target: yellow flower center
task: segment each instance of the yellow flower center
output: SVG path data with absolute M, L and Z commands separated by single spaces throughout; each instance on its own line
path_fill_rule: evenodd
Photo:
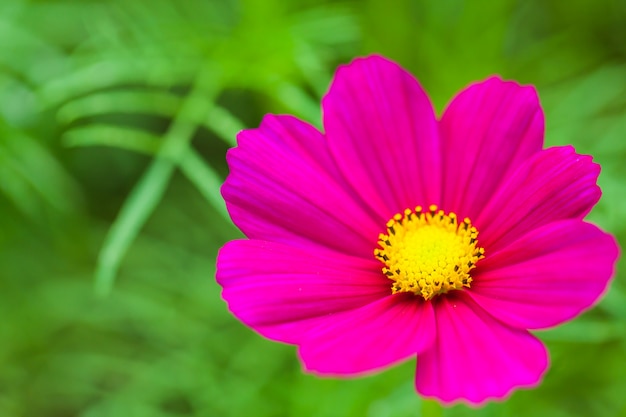
M 420 295 L 427 301 L 435 296 L 453 290 L 469 287 L 472 280 L 470 273 L 480 259 L 484 258 L 484 249 L 477 246 L 478 231 L 466 217 L 460 224 L 455 213 L 446 214 L 432 204 L 425 213 L 420 205 L 413 211 L 406 209 L 403 214 L 397 214 L 387 222 L 387 233 L 379 235 L 378 243 L 380 248 L 375 249 L 374 256 L 386 265 L 382 269 L 383 274 L 393 281 L 392 293 L 408 292 Z

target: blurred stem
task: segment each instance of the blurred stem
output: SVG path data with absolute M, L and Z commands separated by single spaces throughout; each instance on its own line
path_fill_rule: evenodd
M 421 417 L 443 417 L 444 413 L 444 408 L 438 401 L 434 400 L 427 400 L 422 400 Z
M 225 109 L 216 105 L 212 105 L 204 122 L 205 126 L 208 128 L 229 146 L 234 147 L 237 145 L 236 140 L 236 136 L 240 131 L 245 129 L 245 125 L 231 113 Z
M 106 295 L 111 291 L 121 260 L 145 223 L 156 207 L 164 194 L 170 179 L 176 167 L 185 155 L 192 137 L 197 127 L 199 122 L 212 107 L 212 97 L 208 97 L 207 92 L 215 81 L 209 77 L 213 75 L 207 67 L 203 67 L 194 82 L 191 92 L 186 98 L 164 137 L 162 145 L 152 162 L 124 202 L 118 216 L 111 226 L 99 254 L 95 277 L 95 288 L 98 295 Z
M 219 192 L 222 182 L 222 180 L 216 172 L 192 149 L 188 149 L 180 164 L 180 168 L 182 172 L 195 186 L 198 190 L 226 221 L 230 220 L 225 203 Z

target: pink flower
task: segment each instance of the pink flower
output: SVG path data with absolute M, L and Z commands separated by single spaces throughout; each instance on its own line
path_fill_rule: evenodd
M 420 394 L 447 402 L 463 400 L 473 403 L 507 396 L 514 388 L 537 386 L 548 366 L 546 347 L 528 330 L 544 329 L 574 318 L 598 300 L 612 277 L 619 250 L 613 236 L 582 220 L 602 195 L 596 181 L 601 167 L 569 146 L 543 149 L 544 119 L 535 89 L 494 77 L 469 86 L 451 101 L 440 120 L 436 118 L 429 99 L 417 81 L 397 64 L 376 55 L 340 67 L 322 104 L 324 133 L 291 116 L 267 115 L 259 128 L 240 132 L 237 147 L 228 152 L 230 174 L 221 190 L 233 220 L 249 239 L 230 241 L 219 251 L 216 276 L 232 314 L 266 338 L 296 345 L 305 370 L 321 375 L 343 376 L 363 374 L 417 356 L 416 389 Z

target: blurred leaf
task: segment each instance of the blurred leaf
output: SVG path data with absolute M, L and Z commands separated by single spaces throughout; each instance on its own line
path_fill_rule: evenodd
M 181 99 L 174 95 L 165 91 L 154 90 L 148 91 L 135 90 L 129 91 L 107 91 L 93 94 L 73 100 L 62 106 L 58 111 L 57 116 L 61 123 L 68 124 L 78 119 L 116 112 L 125 113 L 137 113 L 170 117 L 176 113 L 180 105 Z
M 0 364 L 0 416 L 259 416 L 419 416 L 424 402 L 414 392 L 414 360 L 364 378 L 330 379 L 302 373 L 295 348 L 265 340 L 232 317 L 214 279 L 216 251 L 227 240 L 243 237 L 226 218 L 219 188 L 228 168 L 223 155 L 241 129 L 255 127 L 265 113 L 293 113 L 320 126 L 320 102 L 336 66 L 360 55 L 380 52 L 413 71 L 440 110 L 461 87 L 494 73 L 537 86 L 546 116 L 548 145 L 574 144 L 579 152 L 590 153 L 603 169 L 599 180 L 604 196 L 588 218 L 626 243 L 626 146 L 626 76 L 626 3 L 613 0 L 556 2 L 507 0 L 492 4 L 447 0 L 436 2 L 401 0 L 391 5 L 380 1 L 183 0 L 46 0 L 5 0 L 0 3 L 0 120 L 0 301 Z M 484 416 L 558 417 L 625 414 L 626 330 L 624 261 L 619 263 L 615 280 L 598 306 L 565 326 L 535 333 L 548 344 L 552 364 L 540 385 L 477 409 L 459 403 L 442 411 L 445 417 Z M 99 298 L 93 294 L 93 271 L 100 255 L 100 288 L 106 288 L 121 266 L 122 277 L 109 297 Z
M 206 70 L 201 72 L 198 78 L 197 90 L 193 90 L 184 100 L 178 113 L 164 136 L 162 144 L 155 158 L 124 203 L 103 244 L 98 260 L 96 272 L 96 289 L 99 294 L 108 294 L 112 287 L 114 279 L 122 259 L 131 244 L 150 215 L 157 206 L 165 191 L 170 178 L 176 166 L 183 157 L 188 148 L 191 139 L 197 127 L 195 122 L 208 112 L 211 106 L 204 93 L 208 85 L 212 82 L 210 78 L 213 74 Z
M 236 146 L 236 137 L 239 132 L 245 128 L 242 122 L 227 110 L 217 105 L 212 105 L 208 111 L 207 117 L 203 119 L 202 124 L 213 132 L 228 145 L 233 147 Z
M 229 221 L 230 218 L 223 199 L 220 195 L 219 190 L 223 182 L 222 178 L 193 150 L 189 149 L 182 158 L 180 162 L 180 168 L 185 175 L 205 198 L 222 216 L 225 221 Z
M 76 128 L 66 132 L 63 138 L 64 144 L 71 147 L 78 146 L 86 146 L 101 145 L 117 147 L 123 149 L 132 150 L 146 153 L 151 155 L 157 153 L 161 145 L 159 137 L 153 134 L 144 131 L 108 125 L 91 124 L 87 126 Z
M 8 126 L 0 121 L 0 188 L 23 213 L 35 219 L 41 215 L 42 204 L 65 214 L 73 213 L 80 207 L 81 201 L 80 193 L 76 184 L 63 167 L 47 149 L 28 136 Z
M 183 62 L 171 65 L 161 57 L 142 57 L 142 58 L 111 55 L 105 59 L 87 63 L 79 66 L 65 75 L 53 79 L 45 83 L 40 90 L 40 99 L 48 107 L 63 104 L 73 98 L 121 85 L 155 85 L 163 87 L 168 87 L 180 83 L 184 83 L 193 77 L 193 73 L 197 70 L 195 62 Z

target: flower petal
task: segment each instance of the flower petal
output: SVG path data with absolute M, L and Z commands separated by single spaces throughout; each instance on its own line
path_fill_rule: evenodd
M 378 262 L 313 249 L 305 250 L 277 243 L 253 240 L 236 240 L 228 243 L 220 250 L 217 260 L 217 281 L 223 288 L 222 297 L 228 302 L 231 312 L 247 325 L 269 338 L 290 343 L 297 343 L 314 323 L 316 319 L 329 320 L 328 315 L 361 307 L 389 295 L 391 291 L 389 281 L 382 276 Z
M 469 299 L 465 292 L 455 291 L 435 300 L 435 310 L 437 330 L 437 338 L 434 346 L 418 356 L 416 382 L 416 387 L 419 393 L 428 397 L 435 397 L 445 402 L 450 402 L 462 399 L 477 404 L 491 398 L 500 399 L 507 396 L 516 387 L 530 387 L 538 384 L 548 366 L 548 358 L 546 349 L 539 340 L 526 331 L 509 327 L 496 320 Z
M 512 326 L 530 329 L 546 328 L 573 318 L 592 305 L 605 290 L 613 274 L 619 250 L 616 242 L 612 236 L 603 232 L 594 225 L 575 220 L 570 220 L 550 224 L 534 230 L 497 253 L 481 261 L 469 294 L 480 305 L 493 316 Z
M 536 91 L 531 86 L 523 87 L 513 82 L 505 82 L 495 76 L 483 82 L 471 85 L 455 97 L 446 109 L 440 123 L 444 174 L 443 183 L 444 194 L 442 207 L 447 211 L 453 211 L 462 216 L 475 220 L 480 210 L 496 190 L 501 181 L 509 175 L 527 158 L 542 149 L 544 130 L 544 119 Z
M 341 178 L 328 152 L 326 141 L 322 134 L 313 127 L 290 116 L 270 116 L 265 117 L 259 128 L 242 131 L 238 136 L 239 147 L 229 150 L 227 158 L 231 172 L 221 190 L 234 223 L 250 238 L 272 241 L 286 242 L 290 245 L 308 247 L 313 242 L 320 246 L 370 257 L 382 224 L 377 221 L 373 221 L 368 206 L 362 203 Z
M 300 346 L 299 353 L 307 371 L 328 375 L 352 375 L 372 371 L 404 360 L 429 347 L 435 339 L 434 316 L 431 303 L 422 300 L 412 295 L 404 294 L 396 294 L 382 299 L 355 310 L 330 316 L 323 322 L 310 331 L 308 337 Z
M 519 168 L 502 186 L 484 208 L 475 223 L 480 232 L 479 239 L 482 246 L 493 252 L 505 246 L 530 230 L 555 221 L 569 219 L 582 219 L 591 209 L 600 198 L 601 192 L 596 183 L 600 170 L 599 165 L 593 163 L 590 156 L 576 154 L 572 146 L 550 148 L 539 152 L 522 164 Z
M 357 59 L 348 65 L 339 68 L 328 93 L 323 100 L 323 121 L 330 148 L 338 166 L 349 183 L 359 191 L 365 201 L 382 214 L 384 223 L 397 212 L 420 205 L 439 204 L 441 166 L 440 159 L 438 129 L 433 109 L 428 97 L 415 78 L 395 63 L 379 56 L 371 56 L 366 58 Z

